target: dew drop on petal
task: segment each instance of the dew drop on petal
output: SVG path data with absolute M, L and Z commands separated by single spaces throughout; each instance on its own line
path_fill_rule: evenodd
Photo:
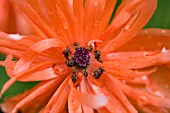
M 100 94 L 102 94 L 100 89 L 97 89 L 97 93 Z
M 95 1 L 94 4 L 94 6 L 98 6 L 99 2 L 97 1 Z
M 133 63 L 132 66 L 135 67 L 136 65 L 136 63 Z
M 165 47 L 163 47 L 163 50 L 162 48 L 161 53 L 165 53 L 167 51 Z
M 113 43 L 112 46 L 115 47 L 116 47 L 116 43 Z
M 157 46 L 160 47 L 162 46 L 162 43 L 161 42 L 157 42 Z
M 164 34 L 164 33 L 167 31 L 163 30 L 160 32 Z
M 167 83 L 165 86 L 165 88 L 169 88 L 170 87 Z
M 147 97 L 145 96 L 139 96 L 137 99 L 138 104 L 141 105 L 145 105 L 149 103 L 149 101 Z
M 134 57 L 129 57 L 128 60 L 130 61 L 134 61 Z
M 155 91 L 154 93 L 155 95 L 160 97 L 164 97 L 164 95 L 159 91 Z
M 69 28 L 69 24 L 66 22 L 63 23 L 64 29 L 68 29 Z
M 142 76 L 141 79 L 145 81 L 146 80 L 148 80 L 148 76 L 146 75 Z
M 116 112 L 114 110 L 110 110 L 111 113 L 112 113 Z

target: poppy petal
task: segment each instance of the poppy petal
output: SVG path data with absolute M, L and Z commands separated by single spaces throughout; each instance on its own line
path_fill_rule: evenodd
M 150 29 L 145 29 L 138 33 L 138 35 L 133 39 L 119 49 L 117 50 L 120 51 L 150 51 L 161 50 L 162 48 L 169 49 L 170 49 L 170 44 L 169 46 L 170 40 L 170 30 L 154 28 L 148 28 Z
M 148 67 L 158 65 L 165 64 L 170 62 L 170 51 L 168 50 L 163 50 L 165 51 L 148 52 L 124 52 L 112 53 L 107 55 L 106 58 L 110 59 L 111 62 L 112 60 L 113 66 L 115 63 L 115 67 L 123 68 L 136 69 Z
M 120 20 L 123 21 L 122 19 L 126 19 L 127 17 L 124 15 L 126 14 L 132 18 L 127 23 L 122 29 L 124 30 L 119 31 L 121 32 L 117 34 L 115 38 L 105 39 L 105 43 L 104 41 L 101 46 L 102 46 L 102 50 L 100 50 L 104 53 L 107 53 L 113 51 L 114 51 L 122 46 L 135 37 L 135 36 L 144 26 L 149 20 L 151 17 L 156 8 L 157 5 L 156 0 L 142 1 L 142 2 L 139 0 L 138 2 L 141 2 L 136 13 L 138 16 L 136 14 L 136 18 L 132 16 L 135 16 L 135 14 L 129 13 L 128 10 L 126 12 L 126 8 L 124 8 L 125 12 L 122 11 L 123 16 L 125 16 L 126 17 L 117 16 L 122 18 L 119 20 L 116 19 L 112 22 L 115 22 L 115 25 L 117 25 L 115 21 L 119 21 L 120 23 Z M 132 5 L 131 8 L 130 6 L 132 12 L 135 11 L 132 7 L 136 7 L 136 5 Z M 113 32 L 110 33 L 114 33 L 114 29 L 113 28 Z M 109 35 L 109 33 L 105 33 L 105 34 Z M 129 2 L 131 3 L 133 4 L 133 2 Z M 152 6 L 152 7 L 149 6 L 153 5 Z M 107 37 L 109 36 L 104 36 Z M 138 1 L 134 1 L 136 2 Z M 132 21 L 133 19 L 133 23 Z M 142 24 L 141 22 L 142 20 Z
M 108 102 L 108 98 L 103 95 L 99 95 L 89 94 L 81 93 L 75 90 L 74 89 L 75 99 L 76 99 L 81 103 L 90 107 L 97 109 L 103 106 Z

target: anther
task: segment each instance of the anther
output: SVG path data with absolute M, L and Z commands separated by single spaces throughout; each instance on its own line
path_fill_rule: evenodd
M 62 52 L 67 60 L 70 58 L 68 58 L 69 54 L 70 52 L 71 54 L 70 49 L 70 47 L 68 45 L 65 50 Z
M 94 71 L 94 75 L 93 76 L 97 79 L 99 79 L 103 73 L 104 72 L 104 68 L 100 67 L 100 68 Z
M 97 50 L 95 50 L 94 53 L 95 59 L 102 63 L 103 63 L 103 62 L 100 57 L 101 56 L 101 52 Z
M 71 78 L 73 83 L 77 82 L 78 78 L 77 77 L 76 72 L 73 72 L 72 77 Z
M 93 47 L 91 46 L 87 46 L 85 49 L 91 52 L 93 49 Z
M 85 74 L 83 75 L 87 77 L 88 75 L 87 71 L 84 69 L 83 68 L 82 73 Z
M 66 60 L 66 62 L 65 62 L 68 67 L 76 66 L 75 65 L 75 59 L 70 59 L 72 60 Z

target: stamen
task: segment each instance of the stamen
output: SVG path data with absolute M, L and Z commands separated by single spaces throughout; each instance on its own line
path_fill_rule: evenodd
M 102 63 L 104 62 L 101 59 L 101 53 L 100 51 L 96 49 L 96 41 L 93 41 L 88 43 L 88 46 L 84 47 L 79 46 L 79 44 L 75 42 L 71 45 L 74 46 L 74 52 L 73 54 L 70 50 L 70 47 L 68 46 L 67 45 L 66 49 L 62 52 L 64 56 L 66 59 L 65 65 L 66 63 L 67 67 L 71 67 L 70 68 L 74 66 L 75 66 L 75 68 L 71 68 L 74 70 L 72 75 L 71 77 L 72 81 L 74 84 L 74 86 L 78 86 L 80 81 L 77 75 L 78 72 L 82 72 L 83 75 L 87 77 L 88 76 L 88 72 L 86 70 L 88 66 L 89 64 L 90 66 L 91 61 L 92 61 L 94 60 L 90 60 L 90 55 L 92 55 L 91 51 L 92 52 L 93 50 L 93 54 L 96 60 Z M 100 67 L 98 69 L 93 72 L 93 74 L 94 78 L 99 79 L 103 73 L 104 72 L 104 68 Z M 98 42 L 100 42 L 99 40 Z M 77 69 L 79 70 L 76 70 Z
M 65 50 L 62 52 L 67 60 L 70 58 L 68 58 L 69 54 L 70 52 L 71 54 L 70 49 L 70 47 L 68 45 Z
M 72 60 L 66 60 L 66 62 L 65 62 L 68 67 L 71 67 L 76 65 L 75 59 L 70 59 Z
M 72 77 L 71 78 L 73 83 L 77 82 L 78 78 L 77 77 L 76 72 L 73 72 Z
M 97 50 L 94 51 L 95 60 L 96 58 L 99 62 L 103 63 L 103 62 L 100 57 L 101 56 L 101 52 Z
M 83 75 L 87 77 L 88 75 L 87 71 L 84 69 L 83 68 L 82 73 L 85 74 Z
M 94 75 L 93 76 L 97 79 L 99 79 L 103 73 L 104 72 L 104 68 L 100 67 L 100 68 L 95 71 L 94 70 Z

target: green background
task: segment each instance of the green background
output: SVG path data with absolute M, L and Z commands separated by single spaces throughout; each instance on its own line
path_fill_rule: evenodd
M 159 28 L 170 29 L 170 0 L 158 0 L 158 6 L 156 11 L 155 12 L 153 16 L 149 22 L 145 27 L 146 28 Z M 24 92 L 25 89 L 29 89 L 30 88 L 37 83 L 28 83 L 16 82 L 2 97 L 0 100 L 1 101 L 2 101 L 4 97 L 10 97 L 17 94 L 17 93 L 21 93 Z M 0 67 L 0 89 L 1 89 L 3 85 L 9 78 L 6 74 L 4 67 Z M 0 60 L 4 60 L 5 58 L 4 56 L 0 55 Z M 118 1 L 117 6 L 119 5 L 121 1 L 119 0 Z

